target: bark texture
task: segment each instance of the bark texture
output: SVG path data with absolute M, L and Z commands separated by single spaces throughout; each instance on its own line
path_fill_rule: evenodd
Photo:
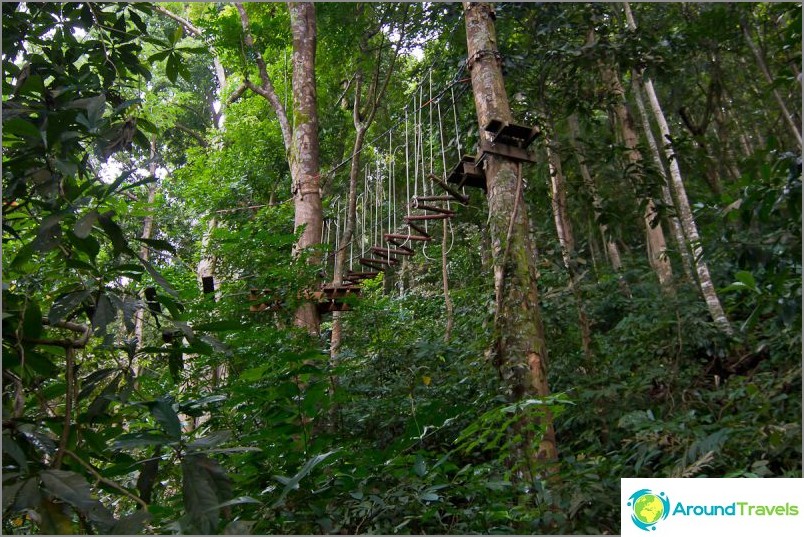
M 549 394 L 547 379 L 547 352 L 538 297 L 534 249 L 530 239 L 528 218 L 522 191 L 520 163 L 490 154 L 484 164 L 488 190 L 489 228 L 491 238 L 497 308 L 495 322 L 496 349 L 494 349 L 501 376 L 508 386 L 511 397 L 516 400 L 531 396 L 544 396 Z M 497 50 L 493 10 L 489 3 L 468 3 L 464 4 L 470 73 L 481 136 L 489 136 L 482 128 L 492 119 L 513 122 L 502 74 L 500 56 Z M 557 453 L 551 415 L 547 414 L 541 424 L 547 430 L 535 453 L 525 453 L 528 461 L 557 458 Z

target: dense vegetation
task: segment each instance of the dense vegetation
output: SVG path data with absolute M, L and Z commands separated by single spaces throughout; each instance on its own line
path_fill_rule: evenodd
M 2 3 L 3 26 L 3 533 L 618 533 L 620 477 L 801 477 L 801 4 L 790 3 L 634 4 L 631 25 L 623 4 L 497 4 L 496 31 L 506 88 L 516 122 L 540 127 L 535 163 L 521 167 L 524 200 L 531 227 L 551 395 L 515 397 L 492 352 L 499 335 L 486 197 L 477 187 L 446 225 L 430 223 L 434 240 L 394 269 L 364 281 L 348 312 L 321 317 L 320 330 L 297 326 L 311 289 L 335 278 L 333 250 L 347 227 L 350 174 L 357 177 L 353 262 L 389 226 L 379 222 L 406 214 L 407 188 L 424 189 L 426 171 L 441 175 L 479 142 L 461 4 L 316 4 L 317 45 L 314 72 L 323 213 L 323 243 L 298 250 L 304 226 L 294 226 L 297 154 L 279 117 L 277 102 L 292 130 L 312 119 L 297 104 L 298 7 L 278 4 Z M 535 462 L 527 453 L 543 438 L 547 415 L 552 416 L 559 459 Z M 664 252 L 647 248 L 646 228 L 666 233 Z M 649 92 L 653 87 L 671 134 L 664 137 Z M 202 293 L 202 276 L 214 276 L 214 293 Z M 718 321 L 713 293 L 725 317 Z

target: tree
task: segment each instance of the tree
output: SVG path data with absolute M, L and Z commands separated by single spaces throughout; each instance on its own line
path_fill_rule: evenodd
M 601 60 L 599 66 L 601 76 L 607 90 L 612 96 L 610 108 L 621 134 L 627 160 L 627 170 L 630 175 L 639 177 L 643 174 L 642 167 L 642 155 L 638 147 L 638 136 L 632 116 L 625 104 L 625 93 L 619 77 L 614 68 L 605 61 Z M 649 196 L 637 200 L 644 206 L 644 213 L 643 217 L 646 233 L 646 242 L 649 261 L 662 287 L 669 292 L 672 288 L 672 268 L 666 252 L 666 242 L 653 198 Z M 589 33 L 589 43 L 593 45 L 597 42 L 593 28 Z
M 288 3 L 292 36 L 292 60 L 293 68 L 292 79 L 293 97 L 292 118 L 288 118 L 288 112 L 278 97 L 261 52 L 256 48 L 247 11 L 243 3 L 237 3 L 246 47 L 253 51 L 260 78 L 259 86 L 250 81 L 247 75 L 242 84 L 230 98 L 230 102 L 240 97 L 247 88 L 268 100 L 275 112 L 281 128 L 292 179 L 291 190 L 296 208 L 294 222 L 296 229 L 303 230 L 296 247 L 296 254 L 301 253 L 320 244 L 323 213 L 321 201 L 318 120 L 315 71 L 316 35 L 315 6 L 311 3 Z M 316 306 L 313 302 L 308 301 L 301 304 L 295 313 L 295 323 L 312 333 L 318 333 L 320 320 Z M 318 264 L 317 255 L 310 255 L 310 265 Z
M 716 292 L 708 266 L 704 259 L 703 250 L 701 246 L 701 238 L 692 214 L 676 156 L 672 144 L 672 139 L 669 128 L 651 79 L 642 79 L 637 72 L 637 84 L 642 83 L 649 99 L 653 113 L 665 142 L 664 147 L 665 154 L 669 165 L 670 175 L 675 193 L 682 226 L 685 234 L 691 245 L 699 285 L 710 313 L 715 323 L 727 334 L 732 335 L 732 330 Z M 629 28 L 635 30 L 636 24 L 627 1 L 624 5 Z
M 489 227 L 492 243 L 496 303 L 495 322 L 495 342 L 492 353 L 513 400 L 519 401 L 529 396 L 545 397 L 550 394 L 547 379 L 547 351 L 538 298 L 533 246 L 530 239 L 528 217 L 523 198 L 521 164 L 489 153 L 484 168 L 488 193 Z M 508 123 L 513 122 L 503 79 L 496 43 L 493 9 L 489 3 L 464 3 L 466 24 L 468 65 L 471 75 L 478 121 L 481 130 L 493 119 Z M 529 462 L 555 459 L 557 454 L 551 416 L 546 412 L 539 424 L 543 433 L 535 453 L 527 446 L 524 455 Z M 525 434 L 526 439 L 533 441 L 533 437 Z

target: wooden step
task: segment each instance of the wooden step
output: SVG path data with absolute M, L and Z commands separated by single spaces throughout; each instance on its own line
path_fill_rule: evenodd
M 411 215 L 403 217 L 404 222 L 418 221 L 435 220 L 440 220 L 447 219 L 454 215 L 454 213 L 450 214 L 437 214 Z
M 389 233 L 384 235 L 385 240 L 388 241 L 392 239 L 406 240 L 417 241 L 430 241 L 433 239 L 428 235 L 424 235 L 420 236 L 407 234 L 408 235 L 402 234 Z
M 413 249 L 405 245 L 403 240 L 401 242 L 397 239 L 386 239 L 386 243 L 387 242 L 392 245 L 401 250 L 403 250 L 409 252 L 410 254 L 414 254 L 415 252 Z
M 458 202 L 464 204 L 464 205 L 468 204 L 469 197 L 462 194 L 457 190 L 444 182 L 437 176 L 433 174 L 429 174 L 428 177 L 444 190 L 454 197 Z
M 356 272 L 348 271 L 344 277 L 344 279 L 354 280 L 357 279 L 370 279 L 375 277 L 380 273 L 375 271 L 363 272 Z
M 462 201 L 456 198 L 451 195 L 445 196 L 415 196 L 412 198 L 414 203 L 418 201 L 421 202 L 444 202 L 451 201 L 460 202 Z
M 426 211 L 430 211 L 451 216 L 456 215 L 455 211 L 445 208 L 419 204 L 417 199 L 416 201 L 414 198 L 414 202 L 410 204 L 411 207 L 417 209 Z
M 408 226 L 412 229 L 418 232 L 423 236 L 430 237 L 430 236 L 426 229 L 425 229 L 419 225 L 412 222 L 407 222 L 407 226 Z
M 384 255 L 396 255 L 411 256 L 415 253 L 409 249 L 393 249 L 377 247 L 371 247 L 371 252 Z
M 359 260 L 361 264 L 368 262 L 376 263 L 384 265 L 396 265 L 400 262 L 398 260 L 394 259 L 368 258 L 362 257 Z

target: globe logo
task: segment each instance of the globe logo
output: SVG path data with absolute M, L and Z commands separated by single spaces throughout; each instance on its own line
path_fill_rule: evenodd
M 664 491 L 657 494 L 648 489 L 641 489 L 631 495 L 627 504 L 632 510 L 631 518 L 633 523 L 639 528 L 645 531 L 656 530 L 656 523 L 668 517 L 670 509 L 670 502 Z

